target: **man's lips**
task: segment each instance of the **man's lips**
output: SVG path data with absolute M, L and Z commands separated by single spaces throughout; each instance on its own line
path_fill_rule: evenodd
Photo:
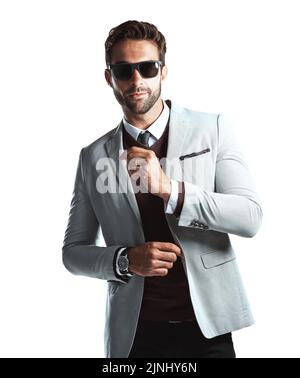
M 147 92 L 137 92 L 127 95 L 130 97 L 134 97 L 134 98 L 143 96 L 147 94 Z

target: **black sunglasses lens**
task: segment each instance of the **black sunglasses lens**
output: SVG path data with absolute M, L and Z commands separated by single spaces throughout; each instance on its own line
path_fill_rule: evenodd
M 156 76 L 157 76 L 159 69 L 159 62 L 148 61 L 146 62 L 142 62 L 138 64 L 117 64 L 112 66 L 111 68 L 114 76 L 117 80 L 121 80 L 125 81 L 130 79 L 132 75 L 134 67 L 138 67 L 139 72 L 143 78 L 152 78 Z
M 142 77 L 147 78 L 151 78 L 155 77 L 158 73 L 159 69 L 159 63 L 157 62 L 144 62 L 139 64 L 139 70 Z
M 129 80 L 131 77 L 132 72 L 130 64 L 118 64 L 120 65 L 115 65 L 112 69 L 114 75 L 117 80 Z

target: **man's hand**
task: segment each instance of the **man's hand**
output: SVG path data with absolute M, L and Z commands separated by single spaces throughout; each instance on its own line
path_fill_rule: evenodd
M 161 167 L 158 159 L 153 151 L 139 147 L 134 146 L 125 151 L 120 157 L 120 159 L 126 159 L 126 152 L 128 164 L 127 168 L 130 176 L 136 183 L 140 178 L 140 188 L 146 192 L 149 192 L 161 198 L 167 203 L 171 193 L 171 181 L 169 177 L 167 177 Z
M 168 274 L 168 270 L 173 267 L 173 263 L 177 260 L 177 256 L 180 256 L 182 252 L 180 248 L 175 244 L 167 242 L 147 242 L 128 249 L 129 271 L 133 273 L 137 274 L 141 276 L 164 276 Z

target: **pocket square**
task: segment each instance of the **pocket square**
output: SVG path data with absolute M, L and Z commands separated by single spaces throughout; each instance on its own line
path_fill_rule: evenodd
M 208 152 L 210 152 L 210 148 L 207 148 L 198 152 L 194 152 L 189 154 L 180 156 L 179 159 L 182 160 L 186 158 L 190 158 L 196 156 L 207 153 Z

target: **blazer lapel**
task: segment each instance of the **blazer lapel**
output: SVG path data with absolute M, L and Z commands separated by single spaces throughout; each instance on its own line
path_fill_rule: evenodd
M 140 214 L 134 191 L 132 185 L 127 169 L 127 165 L 126 160 L 119 160 L 120 154 L 124 152 L 122 136 L 122 131 L 123 125 L 122 120 L 117 127 L 114 134 L 105 144 L 106 151 L 108 156 L 114 164 L 111 164 L 111 171 L 116 179 L 117 185 L 117 189 L 120 194 L 128 204 L 132 211 L 141 228 L 141 233 L 143 231 Z
M 169 100 L 166 100 L 166 103 L 171 107 L 169 125 L 168 145 L 167 150 L 165 165 L 163 165 L 163 169 L 167 176 L 173 179 L 182 179 L 181 168 L 179 162 L 179 158 L 181 154 L 185 149 L 186 139 L 188 132 L 188 121 L 184 115 L 184 109 L 178 106 Z

